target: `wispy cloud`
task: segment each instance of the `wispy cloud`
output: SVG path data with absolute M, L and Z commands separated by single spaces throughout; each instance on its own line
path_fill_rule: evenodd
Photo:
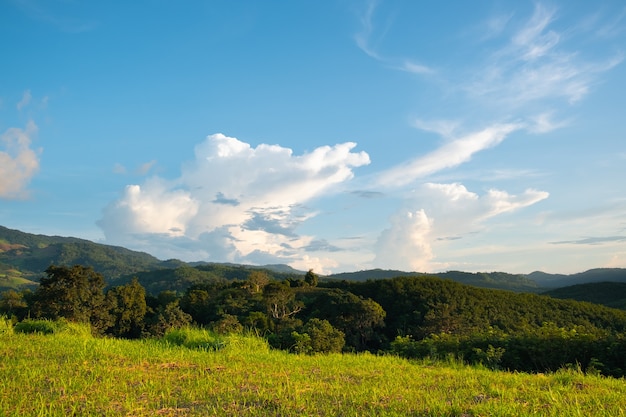
M 380 57 L 371 44 L 374 31 L 374 27 L 373 20 L 378 1 L 374 0 L 368 0 L 364 12 L 360 17 L 361 29 L 354 37 L 357 46 L 365 53 L 371 57 L 378 60 Z
M 29 121 L 24 129 L 16 128 L 8 128 L 0 137 L 0 198 L 9 199 L 17 199 L 27 197 L 26 187 L 32 178 L 39 171 L 39 162 L 38 151 L 31 148 L 32 140 L 37 133 L 37 126 L 33 121 Z
M 23 94 L 23 95 L 21 99 L 16 105 L 17 110 L 20 111 L 27 106 L 31 102 L 32 96 L 30 90 L 26 90 Z
M 550 242 L 553 244 L 565 244 L 588 245 L 597 245 L 606 243 L 621 242 L 626 241 L 626 236 L 605 236 L 601 237 L 592 237 L 582 238 L 577 240 L 573 240 Z
M 46 23 L 64 32 L 73 33 L 79 33 L 93 30 L 98 25 L 95 21 L 81 17 L 73 17 L 72 14 L 76 13 L 77 7 L 73 2 L 69 2 L 70 7 L 66 6 L 66 2 L 34 0 L 13 0 L 14 4 L 31 19 Z
M 488 101 L 500 106 L 520 110 L 531 104 L 541 102 L 545 105 L 551 99 L 564 99 L 571 103 L 581 100 L 590 90 L 598 74 L 608 71 L 623 61 L 623 55 L 619 52 L 600 60 L 585 60 L 577 50 L 568 49 L 565 41 L 566 35 L 550 27 L 557 20 L 557 10 L 537 3 L 533 15 L 514 32 L 507 44 L 488 55 L 487 60 L 473 69 L 474 73 L 472 82 L 463 87 L 472 97 Z
M 475 153 L 497 145 L 509 134 L 523 127 L 522 124 L 510 123 L 506 124 L 497 124 L 471 134 L 466 135 L 451 141 L 430 153 L 419 157 L 395 167 L 380 174 L 377 180 L 377 185 L 388 187 L 400 187 L 411 183 L 417 179 L 423 178 L 444 169 L 455 167 L 470 160 Z
M 422 75 L 433 74 L 437 72 L 434 69 L 415 60 L 404 57 L 400 58 L 389 56 L 379 50 L 379 45 L 384 39 L 390 24 L 377 24 L 376 13 L 380 2 L 376 0 L 369 0 L 366 4 L 364 11 L 359 18 L 360 22 L 360 29 L 354 36 L 355 43 L 359 49 L 372 58 L 391 68 L 401 71 Z

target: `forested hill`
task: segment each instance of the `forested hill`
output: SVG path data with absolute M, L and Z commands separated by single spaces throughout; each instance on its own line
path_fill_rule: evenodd
M 580 284 L 559 288 L 543 293 L 554 298 L 575 300 L 580 301 L 585 301 L 603 305 L 614 308 L 626 309 L 626 283 L 622 282 L 602 282 L 598 283 L 590 283 Z
M 0 282 L 0 287 L 11 287 L 10 283 L 15 280 L 22 281 L 25 285 L 29 282 L 33 284 L 37 282 L 46 268 L 52 264 L 61 265 L 71 265 L 78 264 L 89 266 L 109 279 L 114 279 L 125 274 L 161 268 L 178 266 L 176 262 L 164 262 L 146 253 L 134 251 L 121 247 L 99 244 L 86 240 L 70 237 L 51 236 L 30 234 L 0 226 L 0 275 L 6 282 Z
M 426 275 L 433 276 L 454 281 L 465 284 L 484 288 L 503 289 L 519 292 L 540 292 L 541 288 L 536 282 L 521 274 L 510 274 L 502 272 L 478 273 L 472 273 L 457 271 L 450 271 L 438 273 L 423 274 L 412 272 L 411 273 L 397 270 L 390 270 L 374 269 L 348 273 L 341 273 L 329 275 L 325 277 L 326 280 L 335 281 L 361 281 L 384 279 L 406 276 Z
M 130 277 L 140 274 L 140 281 L 151 293 L 169 289 L 184 290 L 183 286 L 190 282 L 196 282 L 202 275 L 220 276 L 227 279 L 235 279 L 245 271 L 260 268 L 270 271 L 275 278 L 304 275 L 305 271 L 298 271 L 285 265 L 272 265 L 258 266 L 199 262 L 187 263 L 177 260 L 160 260 L 147 253 L 130 250 L 122 247 L 100 244 L 77 238 L 32 234 L 0 226 L 0 290 L 12 288 L 16 289 L 31 286 L 36 286 L 44 271 L 50 265 L 80 265 L 92 267 L 96 272 L 101 273 L 109 284 L 128 282 Z M 573 275 L 559 275 L 536 272 L 528 275 L 499 272 L 486 272 L 474 273 L 451 271 L 427 275 L 451 280 L 465 284 L 479 287 L 538 293 L 549 289 L 582 283 L 607 281 L 626 282 L 626 269 L 596 269 Z M 362 271 L 335 274 L 319 277 L 324 281 L 362 281 L 386 279 L 404 276 L 425 275 L 420 273 L 395 270 L 374 269 Z M 190 267 L 196 268 L 196 273 Z
M 550 274 L 536 271 L 526 276 L 533 280 L 540 286 L 546 288 L 556 288 L 587 283 L 614 282 L 621 282 L 626 283 L 626 269 L 622 268 L 598 268 L 583 272 L 569 275 L 555 274 Z

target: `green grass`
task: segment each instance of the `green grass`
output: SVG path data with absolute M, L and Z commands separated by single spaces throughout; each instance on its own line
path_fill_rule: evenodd
M 295 355 L 269 349 L 264 340 L 250 336 L 219 336 L 192 329 L 158 340 L 131 341 L 93 338 L 73 325 L 64 330 L 48 335 L 1 331 L 11 324 L 4 320 L 0 324 L 0 416 L 204 416 L 208 415 L 239 416 L 612 416 L 626 415 L 626 382 L 622 379 L 605 378 L 568 370 L 544 375 L 498 372 L 456 364 L 414 363 L 391 356 L 340 354 L 313 356 Z

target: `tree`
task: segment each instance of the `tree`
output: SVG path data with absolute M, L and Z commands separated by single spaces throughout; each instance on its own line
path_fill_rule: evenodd
M 25 317 L 28 306 L 26 299 L 25 301 L 24 293 L 20 292 L 11 289 L 0 294 L 0 313 L 4 313 L 10 316 L 14 316 L 18 319 L 21 319 Z
M 150 315 L 147 319 L 147 330 L 149 334 L 157 337 L 161 337 L 169 330 L 173 328 L 181 328 L 189 325 L 192 321 L 192 316 L 184 312 L 179 306 L 178 301 L 174 301 L 164 305 L 160 305 L 156 312 L 150 314 Z
M 147 310 L 145 289 L 136 278 L 130 283 L 125 285 L 112 288 L 107 292 L 106 296 L 114 322 L 107 332 L 119 337 L 130 338 L 137 338 L 141 337 L 144 325 L 144 320 Z
M 317 286 L 319 280 L 318 275 L 313 272 L 313 269 L 309 269 L 307 273 L 306 274 L 304 279 L 306 283 L 313 287 Z
M 344 333 L 347 345 L 358 350 L 366 349 L 369 342 L 375 338 L 375 329 L 384 326 L 386 313 L 381 305 L 369 298 L 364 298 L 343 290 L 335 289 L 330 289 L 321 294 L 308 308 L 310 312 L 309 316 L 327 320 L 335 327 Z
M 251 294 L 258 294 L 262 293 L 264 287 L 270 282 L 270 278 L 267 273 L 258 270 L 254 270 L 249 273 L 247 281 L 246 286 L 249 290 Z
M 345 344 L 345 337 L 344 333 L 334 327 L 326 320 L 321 320 L 314 317 L 305 324 L 302 330 L 304 334 L 308 334 L 310 338 L 310 353 L 320 353 L 341 352 Z
M 80 265 L 75 265 L 71 267 L 50 265 L 45 271 L 47 275 L 40 280 L 40 285 L 35 292 L 33 310 L 34 316 L 56 319 L 62 317 L 70 321 L 91 323 L 94 332 L 101 332 L 111 326 L 111 319 L 103 290 L 105 286 L 104 277 L 91 268 Z
M 263 296 L 267 306 L 268 312 L 274 319 L 282 320 L 294 315 L 301 311 L 304 304 L 295 300 L 295 292 L 291 287 L 280 282 L 271 282 L 264 287 Z

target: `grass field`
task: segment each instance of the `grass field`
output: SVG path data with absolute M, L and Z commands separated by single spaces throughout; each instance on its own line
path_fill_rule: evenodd
M 0 330 L 0 416 L 199 416 L 208 415 L 239 416 L 567 416 L 626 416 L 626 381 L 583 374 L 574 370 L 566 370 L 544 375 L 501 372 L 455 364 L 414 363 L 391 356 L 339 354 L 316 356 L 295 355 L 269 349 L 263 340 L 255 337 L 235 335 L 217 338 L 199 330 L 192 330 L 175 344 L 160 340 L 131 341 L 93 338 L 77 325 L 52 335 L 16 333 L 5 324 Z

